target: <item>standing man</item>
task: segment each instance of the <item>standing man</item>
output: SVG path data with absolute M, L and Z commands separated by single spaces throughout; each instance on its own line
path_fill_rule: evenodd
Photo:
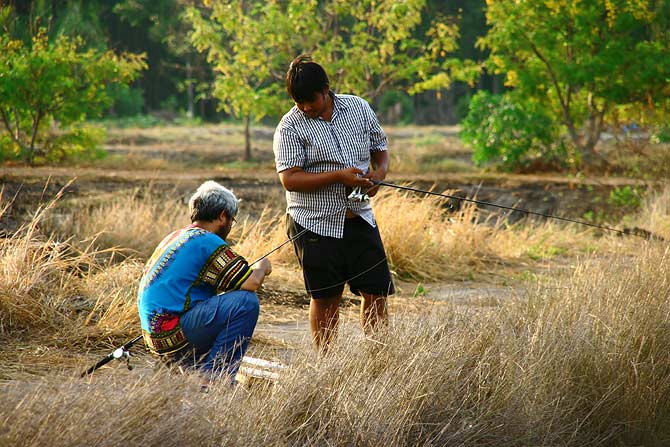
M 367 334 L 378 324 L 387 321 L 387 296 L 395 293 L 383 245 L 370 204 L 366 201 L 355 201 L 347 199 L 351 188 L 359 187 L 371 197 L 376 191 L 371 180 L 380 181 L 385 178 L 389 163 L 386 137 L 374 113 L 366 101 L 356 96 L 336 94 L 330 90 L 326 71 L 308 56 L 302 54 L 291 63 L 286 76 L 286 88 L 296 105 L 281 120 L 275 131 L 273 147 L 279 179 L 287 192 L 287 231 L 290 237 L 302 234 L 292 242 L 303 272 L 306 291 L 311 294 L 310 311 L 310 329 L 313 342 L 318 349 L 325 351 L 337 328 L 340 301 L 346 282 L 354 294 L 362 296 L 360 316 L 363 329 Z
M 138 307 L 144 340 L 150 351 L 158 355 L 171 355 L 188 366 L 195 365 L 208 374 L 227 374 L 234 377 L 254 331 L 259 313 L 259 302 L 255 292 L 272 269 L 269 260 L 263 258 L 253 270 L 244 258 L 233 251 L 226 241 L 238 210 L 238 200 L 230 190 L 213 181 L 207 181 L 201 185 L 189 200 L 189 207 L 192 223 L 185 228 L 174 231 L 162 240 L 147 263 L 138 289 Z

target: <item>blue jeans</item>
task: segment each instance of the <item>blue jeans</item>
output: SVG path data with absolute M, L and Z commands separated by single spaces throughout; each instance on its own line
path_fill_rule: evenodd
M 247 348 L 254 331 L 259 314 L 259 302 L 255 293 L 240 290 L 214 296 L 198 303 L 179 318 L 185 335 L 192 347 L 183 356 L 181 361 L 187 365 L 194 365 L 206 372 L 216 374 L 224 373 L 233 376 L 237 371 L 242 358 Z

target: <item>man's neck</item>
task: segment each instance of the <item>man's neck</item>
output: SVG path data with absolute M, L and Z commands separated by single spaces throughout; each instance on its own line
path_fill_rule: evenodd
M 334 109 L 334 95 L 333 93 L 329 91 L 326 97 L 327 106 L 325 111 L 324 112 L 320 117 L 326 121 L 331 121 L 333 115 Z
M 210 222 L 206 221 L 197 220 L 193 222 L 192 222 L 191 226 L 193 227 L 197 227 L 208 231 L 213 233 L 216 232 L 216 225 L 214 222 Z

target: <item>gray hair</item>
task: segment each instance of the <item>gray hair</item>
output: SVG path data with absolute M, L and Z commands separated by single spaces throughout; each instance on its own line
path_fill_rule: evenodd
M 199 187 L 189 200 L 189 210 L 192 222 L 199 220 L 206 221 L 212 221 L 218 218 L 221 212 L 225 211 L 229 218 L 233 218 L 237 215 L 239 201 L 232 191 L 213 181 L 206 181 Z

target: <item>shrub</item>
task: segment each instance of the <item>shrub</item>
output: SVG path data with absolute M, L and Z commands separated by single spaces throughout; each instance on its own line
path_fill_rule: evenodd
M 20 149 L 20 155 L 29 163 L 35 163 L 38 156 L 42 160 L 48 160 L 50 151 L 59 147 L 57 143 L 61 142 L 60 150 L 64 152 L 68 150 L 80 151 L 82 138 L 86 139 L 85 133 L 75 129 L 66 139 L 54 140 L 48 130 L 54 120 L 64 129 L 82 122 L 89 116 L 95 116 L 108 106 L 110 100 L 105 86 L 111 83 L 125 83 L 133 79 L 146 66 L 143 55 L 125 54 L 117 55 L 110 51 L 104 52 L 90 48 L 86 49 L 81 38 L 72 39 L 64 35 L 51 39 L 44 28 L 39 28 L 28 43 L 13 37 L 13 31 L 0 33 L 0 110 L 4 131 Z M 12 24 L 10 15 L 5 12 L 0 18 L 0 26 L 10 29 Z
M 485 91 L 481 91 L 473 96 L 467 117 L 462 122 L 461 137 L 465 144 L 473 148 L 473 160 L 477 165 L 496 164 L 507 170 L 518 170 L 535 158 L 540 157 L 552 158 L 557 156 L 560 158 L 565 157 L 563 148 L 558 146 L 558 152 L 554 153 L 553 143 L 557 138 L 557 125 L 539 103 L 521 102 L 511 93 L 500 95 L 493 95 Z
M 132 88 L 125 84 L 113 84 L 108 87 L 110 96 L 113 102 L 113 105 L 108 114 L 117 117 L 122 117 L 135 116 L 142 113 L 144 106 L 143 90 L 140 88 Z

